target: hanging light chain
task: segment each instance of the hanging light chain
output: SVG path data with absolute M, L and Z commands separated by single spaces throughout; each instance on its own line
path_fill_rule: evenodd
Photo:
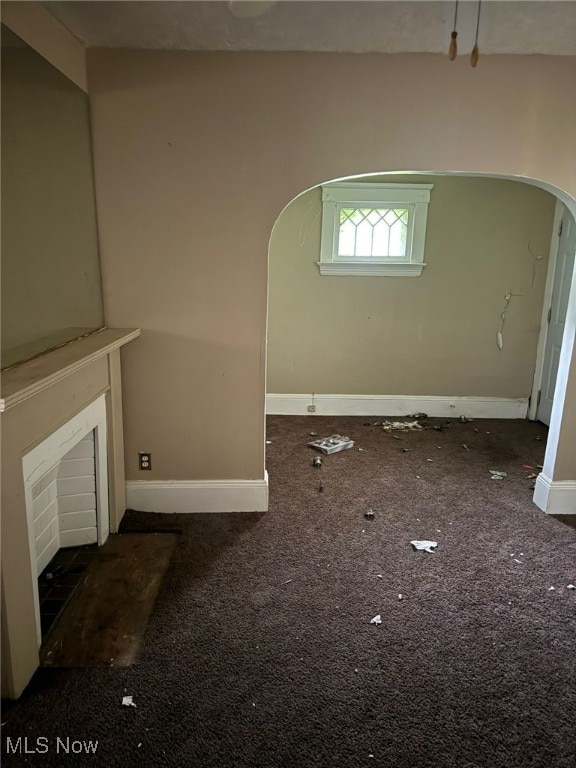
M 453 26 L 448 54 L 450 60 L 453 61 L 456 59 L 458 52 L 457 36 L 458 36 L 457 26 L 458 20 L 459 0 L 456 0 Z M 477 66 L 479 59 L 479 53 L 478 40 L 481 11 L 482 0 L 478 0 L 478 4 L 476 24 L 475 39 L 474 45 L 470 57 L 470 63 L 473 68 Z
M 470 62 L 472 67 L 474 68 L 478 65 L 479 55 L 478 40 L 480 17 L 482 0 L 478 0 L 478 7 L 476 28 L 475 39 L 475 43 L 471 53 Z
M 458 7 L 459 0 L 456 0 L 455 5 L 455 11 L 453 27 L 449 49 L 449 59 L 452 61 L 456 59 L 457 53 L 457 36 L 458 34 L 457 29 Z

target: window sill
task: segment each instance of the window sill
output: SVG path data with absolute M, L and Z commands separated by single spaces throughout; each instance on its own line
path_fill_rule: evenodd
M 382 276 L 417 277 L 421 275 L 423 268 L 427 265 L 424 263 L 376 263 L 372 264 L 366 263 L 344 262 L 321 262 L 317 262 L 321 275 L 362 276 Z

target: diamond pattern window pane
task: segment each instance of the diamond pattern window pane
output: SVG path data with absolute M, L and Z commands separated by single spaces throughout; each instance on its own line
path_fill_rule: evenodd
M 338 253 L 339 257 L 376 258 L 403 258 L 406 254 L 406 249 L 408 218 L 408 209 L 368 208 L 341 208 L 340 213 L 339 244 Z

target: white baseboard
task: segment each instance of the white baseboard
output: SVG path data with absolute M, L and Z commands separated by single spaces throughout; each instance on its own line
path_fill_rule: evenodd
M 432 417 L 451 417 L 456 418 L 462 415 L 474 418 L 490 418 L 521 419 L 526 418 L 528 409 L 528 398 L 523 398 L 412 396 L 388 395 L 381 396 L 375 395 L 283 394 L 267 394 L 266 399 L 266 413 L 270 415 L 279 415 L 404 416 L 418 412 L 423 412 Z M 315 413 L 309 414 L 306 408 L 310 405 L 316 405 Z
M 268 476 L 267 471 L 263 480 L 214 480 L 174 481 L 127 481 L 126 486 L 127 504 L 128 508 L 146 512 L 169 513 L 210 513 L 264 511 L 268 511 Z
M 536 505 L 547 514 L 553 515 L 576 514 L 576 481 L 553 481 L 541 472 L 536 481 L 533 500 Z

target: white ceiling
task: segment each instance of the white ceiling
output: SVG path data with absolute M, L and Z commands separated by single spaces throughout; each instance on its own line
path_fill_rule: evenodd
M 455 1 L 423 2 L 419 0 L 288 0 L 243 2 L 152 0 L 117 1 L 67 0 L 44 2 L 45 6 L 79 39 L 89 47 L 109 47 L 202 50 L 256 51 L 415 52 L 446 53 L 454 20 Z M 576 55 L 576 2 L 572 0 L 484 0 L 481 7 L 479 45 L 481 54 L 494 53 Z M 478 7 L 476 0 L 460 0 L 458 13 L 459 53 L 468 53 L 473 45 Z

